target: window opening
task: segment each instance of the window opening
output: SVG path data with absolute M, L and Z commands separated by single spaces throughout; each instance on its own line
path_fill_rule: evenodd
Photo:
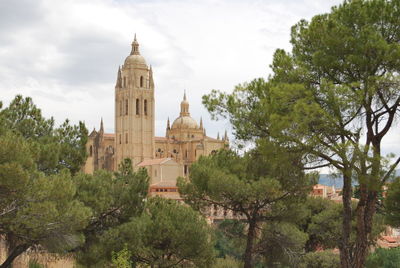
M 139 99 L 136 99 L 136 115 L 137 115 L 141 114 L 139 113 L 139 109 L 140 107 L 139 106 L 140 102 L 139 104 Z

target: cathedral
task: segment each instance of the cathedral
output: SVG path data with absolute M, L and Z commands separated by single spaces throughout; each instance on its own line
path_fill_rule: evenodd
M 223 137 L 212 138 L 207 136 L 201 118 L 199 124 L 190 116 L 188 100 L 185 93 L 181 102 L 179 117 L 175 119 L 171 125 L 169 119 L 167 120 L 165 137 L 155 137 L 155 89 L 152 68 L 148 66 L 144 58 L 139 51 L 139 45 L 135 35 L 130 55 L 126 58 L 124 63 L 118 70 L 115 88 L 115 133 L 105 133 L 102 119 L 99 131 L 94 130 L 90 133 L 87 145 L 88 158 L 84 167 L 84 173 L 92 173 L 97 170 L 102 169 L 113 171 L 117 170 L 119 163 L 126 158 L 131 159 L 135 168 L 143 167 L 147 169 L 150 179 L 150 194 L 161 195 L 171 198 L 178 198 L 176 183 L 176 178 L 180 176 L 188 176 L 191 164 L 203 155 L 209 155 L 229 145 L 226 130 Z

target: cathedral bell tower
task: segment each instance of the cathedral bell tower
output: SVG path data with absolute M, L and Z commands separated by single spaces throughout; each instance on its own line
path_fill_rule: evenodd
M 115 130 L 116 134 L 115 139 L 115 168 L 119 165 L 123 159 L 128 158 L 132 159 L 133 167 L 144 160 L 154 158 L 154 134 L 155 123 L 154 116 L 155 112 L 154 97 L 154 86 L 152 70 L 146 63 L 145 59 L 140 55 L 138 43 L 135 36 L 130 54 L 125 60 L 124 64 L 118 70 L 117 79 L 115 89 Z

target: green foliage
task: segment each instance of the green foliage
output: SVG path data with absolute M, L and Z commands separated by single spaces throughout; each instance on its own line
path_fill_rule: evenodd
M 400 177 L 398 177 L 393 183 L 389 184 L 389 185 L 386 198 L 384 202 L 386 215 L 386 222 L 390 225 L 397 227 L 399 227 L 400 225 Z
M 87 137 L 87 131 L 82 122 L 79 126 L 70 126 L 68 120 L 60 128 L 55 128 L 53 119 L 46 119 L 41 115 L 41 111 L 33 103 L 31 99 L 18 96 L 7 107 L 0 110 L 0 208 L 2 212 L 0 216 L 0 233 L 6 237 L 8 244 L 8 256 L 2 265 L 8 266 L 13 259 L 30 247 L 39 245 L 51 252 L 63 253 L 82 244 L 84 239 L 81 230 L 87 225 L 92 214 L 90 209 L 75 198 L 77 190 L 71 175 L 77 172 L 85 160 L 85 145 Z
M 224 258 L 217 258 L 215 264 L 213 264 L 212 268 L 239 268 L 243 267 L 243 264 L 235 259 L 235 258 L 230 257 L 226 257 Z
M 214 259 L 213 242 L 211 230 L 204 218 L 187 206 L 180 204 L 174 200 L 170 200 L 158 198 L 150 198 L 146 203 L 146 207 L 143 214 L 137 217 L 133 218 L 128 222 L 106 232 L 101 238 L 100 242 L 103 246 L 104 254 L 107 255 L 114 251 L 121 250 L 122 245 L 127 245 L 129 251 L 132 255 L 131 259 L 134 263 L 145 264 L 156 267 L 210 267 Z
M 29 268 L 43 268 L 45 267 L 36 261 L 34 259 L 33 261 L 29 261 Z
M 272 267 L 278 263 L 281 265 L 295 266 L 304 252 L 304 247 L 308 238 L 307 234 L 298 229 L 296 225 L 290 223 L 280 222 L 275 222 L 271 224 L 265 224 L 263 228 L 261 240 L 258 245 L 261 249 L 261 253 L 264 257 L 267 265 Z
M 48 176 L 37 170 L 35 163 L 35 146 L 20 135 L 8 132 L 0 136 L 0 183 L 1 193 L 0 204 L 2 211 L 0 218 L 0 233 L 5 235 L 10 243 L 10 255 L 19 254 L 21 249 L 25 250 L 31 246 L 38 245 L 44 246 L 47 250 L 57 252 L 64 252 L 79 245 L 82 241 L 79 231 L 85 227 L 91 216 L 91 211 L 80 202 L 75 199 L 76 189 L 68 170 Z
M 125 245 L 123 249 L 120 251 L 116 253 L 114 252 L 112 252 L 112 256 L 111 261 L 113 265 L 113 267 L 120 268 L 131 268 L 132 266 L 132 262 L 130 261 L 131 255 L 131 254 L 128 249 L 127 245 Z
M 384 268 L 398 268 L 400 263 L 400 248 L 393 248 L 389 249 L 377 248 L 374 253 L 370 254 L 367 259 L 366 263 L 366 267 L 369 268 L 373 268 L 377 267 Z
M 241 244 L 246 245 L 243 259 L 246 267 L 251 267 L 256 251 L 255 246 L 259 238 L 255 230 L 259 228 L 261 222 L 270 221 L 295 221 L 298 216 L 295 212 L 311 188 L 313 175 L 305 175 L 302 170 L 302 166 L 299 154 L 288 154 L 275 144 L 265 141 L 258 144 L 257 148 L 241 156 L 232 151 L 222 150 L 209 157 L 202 157 L 191 166 L 190 182 L 182 178 L 178 179 L 179 190 L 186 202 L 196 209 L 202 209 L 215 206 L 232 211 L 243 216 L 243 220 L 247 225 L 245 229 L 246 242 Z M 217 231 L 218 239 L 217 248 L 222 257 L 231 250 L 233 244 L 238 243 Z M 232 253 L 237 256 L 238 252 Z
M 86 150 L 85 146 L 87 141 L 88 132 L 84 124 L 80 121 L 78 125 L 71 125 L 68 119 L 58 128 L 54 127 L 54 118 L 47 119 L 43 117 L 40 109 L 36 107 L 31 98 L 17 95 L 7 108 L 0 110 L 0 133 L 7 131 L 12 131 L 15 135 L 20 135 L 30 143 L 34 148 L 35 157 L 34 159 L 38 169 L 47 174 L 53 174 L 61 172 L 61 170 L 67 168 L 73 175 L 79 171 L 86 160 Z
M 304 205 L 306 213 L 304 218 L 299 223 L 299 227 L 302 231 L 307 233 L 309 237 L 305 248 L 307 252 L 311 252 L 320 248 L 327 249 L 333 249 L 339 247 L 342 236 L 342 225 L 343 218 L 342 205 L 327 199 L 309 197 Z M 369 245 L 374 245 L 376 240 L 380 233 L 384 231 L 383 217 L 379 214 L 374 217 L 371 234 L 368 241 Z M 355 242 L 356 236 L 356 231 L 355 211 L 357 203 L 353 201 L 352 208 L 353 212 L 351 233 L 349 242 L 352 246 Z
M 339 268 L 340 266 L 340 259 L 338 254 L 331 251 L 321 251 L 317 252 L 311 252 L 304 255 L 299 265 L 299 268 L 335 268 L 335 267 Z
M 104 260 L 102 254 L 103 246 L 99 241 L 101 237 L 105 232 L 110 230 L 130 221 L 131 218 L 138 216 L 142 213 L 145 203 L 144 203 L 148 190 L 148 182 L 149 178 L 145 169 L 140 169 L 136 172 L 133 171 L 130 161 L 125 161 L 120 170 L 114 174 L 104 170 L 100 170 L 92 174 L 77 174 L 74 178 L 77 189 L 76 198 L 91 209 L 93 215 L 88 225 L 84 228 L 83 232 L 85 235 L 85 244 L 79 249 L 78 256 L 78 262 L 90 266 Z M 122 250 L 119 248 L 114 251 Z
M 216 243 L 215 247 L 217 251 L 217 257 L 220 258 L 233 257 L 236 259 L 240 259 L 243 257 L 243 253 L 245 249 L 245 225 L 243 222 L 236 220 L 225 220 L 216 224 L 215 229 Z
M 292 27 L 291 40 L 293 48 L 291 53 L 281 50 L 276 50 L 271 67 L 274 73 L 268 80 L 256 79 L 248 83 L 237 86 L 231 94 L 214 91 L 203 97 L 203 102 L 214 118 L 222 117 L 229 118 L 237 138 L 243 141 L 258 141 L 262 139 L 275 142 L 293 152 L 304 152 L 303 162 L 310 168 L 328 166 L 336 169 L 344 178 L 343 196 L 344 200 L 343 243 L 342 252 L 346 257 L 347 267 L 362 267 L 368 248 L 366 243 L 371 232 L 370 228 L 381 188 L 392 175 L 399 161 L 392 161 L 381 154 L 381 147 L 385 137 L 398 118 L 400 103 L 399 79 L 400 63 L 400 1 L 361 0 L 359 1 L 347 1 L 332 9 L 330 13 L 314 16 L 310 22 L 303 20 Z M 352 180 L 358 180 L 360 187 L 360 200 L 357 211 L 358 241 L 353 248 L 349 245 L 352 213 L 351 204 Z

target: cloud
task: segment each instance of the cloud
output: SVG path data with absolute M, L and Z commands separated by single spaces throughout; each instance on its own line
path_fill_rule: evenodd
M 114 125 L 114 88 L 117 70 L 129 53 L 134 33 L 138 36 L 141 53 L 153 67 L 156 87 L 156 135 L 164 135 L 167 117 L 173 121 L 179 114 L 179 104 L 186 88 L 190 104 L 191 115 L 197 120 L 202 117 L 209 136 L 215 136 L 230 127 L 226 121 L 213 122 L 201 103 L 201 96 L 215 89 L 230 91 L 238 84 L 259 77 L 266 77 L 270 72 L 269 67 L 274 51 L 278 48 L 290 49 L 290 27 L 303 18 L 309 19 L 316 14 L 328 12 L 331 6 L 343 2 L 339 0 L 264 1 L 214 0 L 192 1 L 167 0 L 86 0 L 1 0 L 0 8 L 0 90 L 3 101 L 8 102 L 17 94 L 30 95 L 46 115 L 55 117 L 58 123 L 69 117 L 74 122 L 84 119 L 89 129 L 99 125 L 100 117 L 104 118 L 106 131 L 112 132 Z M 400 153 L 398 132 L 394 132 L 388 139 L 386 149 L 395 148 Z

